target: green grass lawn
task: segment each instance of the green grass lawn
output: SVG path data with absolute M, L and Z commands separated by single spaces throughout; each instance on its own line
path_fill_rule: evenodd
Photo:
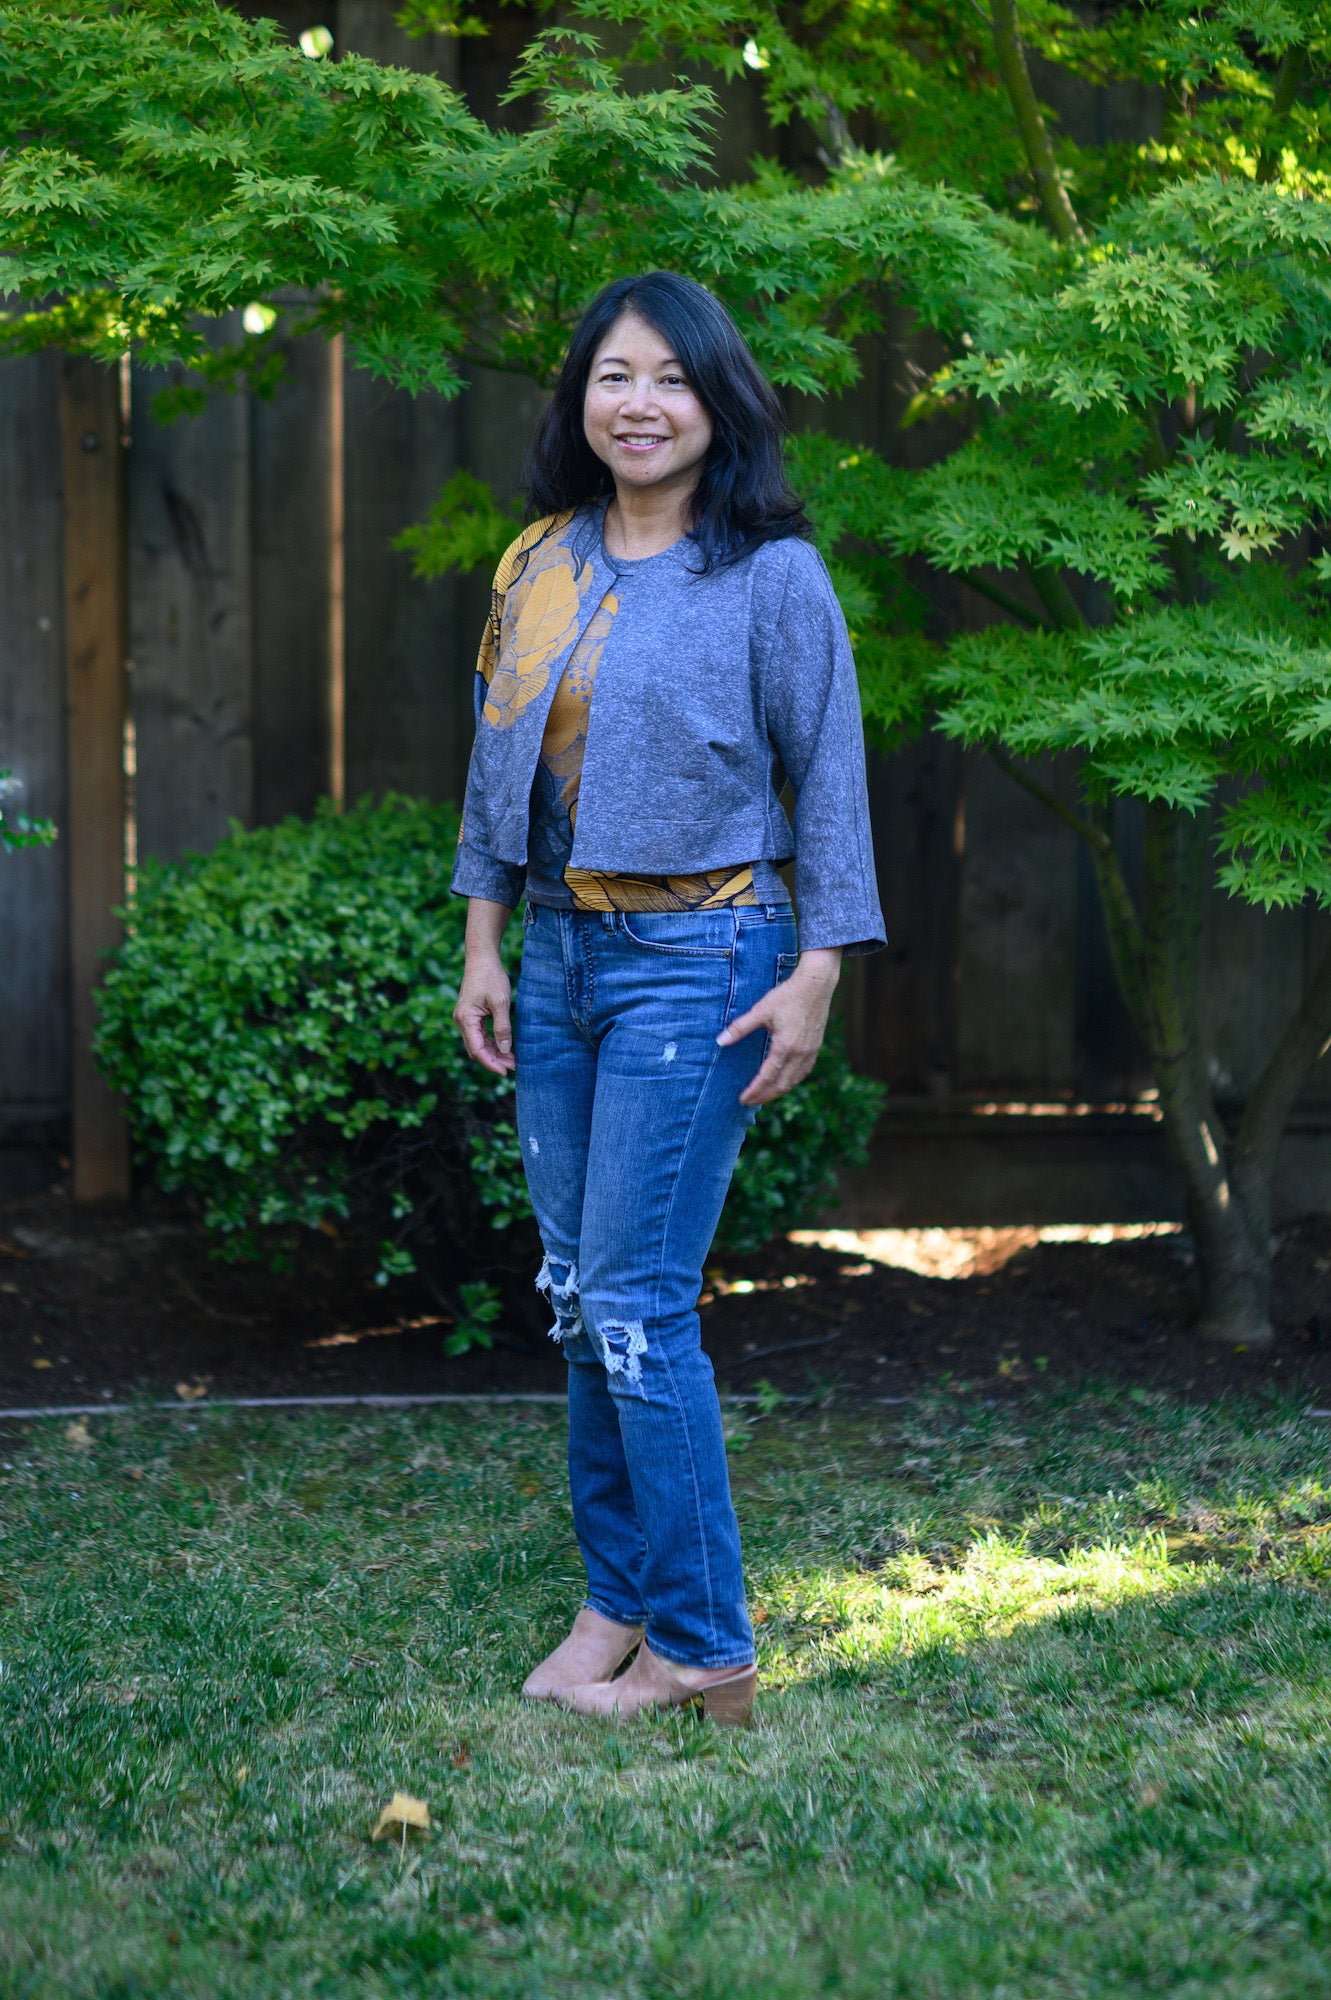
M 996 1409 L 942 1389 L 899 1409 L 734 1416 L 733 1461 L 766 1677 L 755 1729 L 728 1736 L 687 1715 L 607 1728 L 517 1700 L 516 1686 L 579 1602 L 558 1411 L 514 1408 L 296 1416 L 198 1411 L 90 1420 L 88 1444 L 56 1422 L 8 1430 L 0 1445 L 0 1995 L 37 1998 L 435 1994 L 714 2000 L 1054 1995 L 1307 1996 L 1331 1989 L 1331 1515 L 1325 1425 L 1273 1400 L 1183 1407 L 1143 1392 L 1050 1393 Z M 433 1827 L 402 1844 L 368 1837 L 394 1789 L 428 1801 Z

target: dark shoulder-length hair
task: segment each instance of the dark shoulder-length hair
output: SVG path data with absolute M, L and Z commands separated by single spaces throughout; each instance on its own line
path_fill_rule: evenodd
M 782 455 L 783 419 L 779 402 L 727 310 L 705 286 L 676 273 L 657 271 L 611 283 L 596 296 L 576 326 L 550 402 L 538 423 L 528 458 L 526 478 L 529 507 L 536 517 L 578 507 L 614 491 L 612 475 L 588 444 L 582 419 L 586 387 L 596 352 L 620 316 L 629 310 L 655 329 L 669 345 L 713 423 L 713 435 L 693 497 L 691 531 L 707 570 L 733 562 L 762 542 L 811 533 L 803 508 L 787 481 Z

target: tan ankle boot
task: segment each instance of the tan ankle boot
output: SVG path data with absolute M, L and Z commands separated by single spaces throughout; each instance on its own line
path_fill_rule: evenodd
M 645 1630 L 641 1625 L 625 1626 L 610 1621 L 590 1607 L 581 1608 L 566 1639 L 532 1671 L 521 1690 L 524 1698 L 532 1700 L 559 1699 L 574 1687 L 609 1682 L 623 1661 L 640 1645 Z
M 583 1684 L 558 1696 L 561 1704 L 581 1714 L 628 1718 L 649 1708 L 680 1706 L 701 1701 L 704 1713 L 721 1726 L 744 1726 L 750 1721 L 757 1683 L 757 1666 L 713 1669 L 685 1668 L 659 1658 L 643 1643 L 630 1670 L 617 1680 Z

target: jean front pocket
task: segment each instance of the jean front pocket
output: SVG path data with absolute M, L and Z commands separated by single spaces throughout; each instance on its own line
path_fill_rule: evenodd
M 792 974 L 796 968 L 799 958 L 799 952 L 778 953 L 776 964 L 776 984 L 784 983 Z
M 736 924 L 732 911 L 663 912 L 621 912 L 617 920 L 620 933 L 628 942 L 644 950 L 676 957 L 719 959 L 729 957 L 735 948 Z

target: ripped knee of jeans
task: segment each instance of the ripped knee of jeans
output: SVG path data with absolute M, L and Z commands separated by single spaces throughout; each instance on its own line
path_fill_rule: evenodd
M 608 1375 L 622 1375 L 627 1384 L 640 1385 L 642 1378 L 641 1357 L 647 1353 L 647 1341 L 642 1320 L 627 1321 L 605 1318 L 598 1321 L 595 1327 L 595 1340 Z
M 546 1296 L 556 1319 L 549 1331 L 551 1339 L 560 1343 L 585 1330 L 578 1292 L 578 1273 L 576 1263 L 551 1258 L 546 1254 L 536 1281 L 536 1288 Z

